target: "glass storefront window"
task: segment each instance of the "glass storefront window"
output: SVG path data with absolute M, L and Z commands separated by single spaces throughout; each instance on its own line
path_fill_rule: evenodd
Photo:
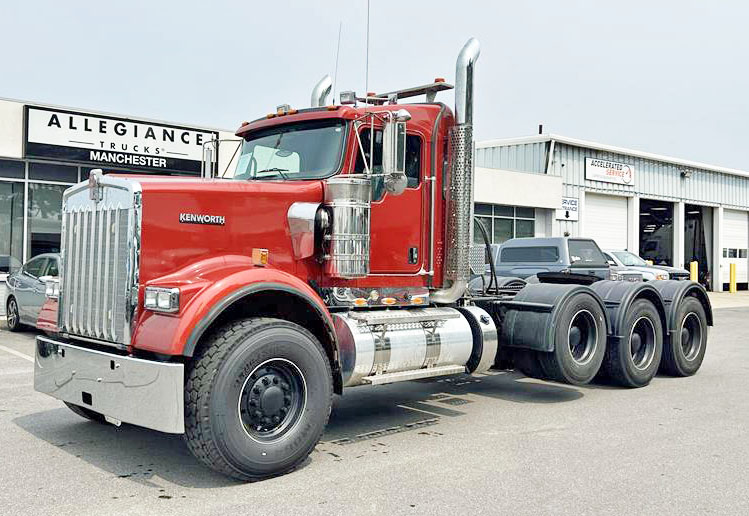
M 21 179 L 25 179 L 24 162 L 11 160 L 6 160 L 0 159 L 0 177 L 6 178 Z
M 521 207 L 502 205 L 496 205 L 476 203 L 474 207 L 474 213 L 477 219 L 483 223 L 489 234 L 493 244 L 500 244 L 512 238 L 535 237 L 535 208 Z M 474 244 L 484 244 L 481 234 L 474 228 Z
M 0 182 L 0 274 L 13 272 L 22 265 L 23 251 L 23 183 L 9 182 Z
M 29 179 L 36 180 L 54 181 L 72 183 L 78 183 L 78 168 L 73 166 L 67 166 L 55 164 L 43 163 L 37 163 L 31 162 L 29 165 Z
M 62 197 L 64 190 L 69 187 L 65 185 L 56 185 L 29 183 L 28 212 L 28 231 L 29 235 L 27 257 L 28 258 L 44 253 L 56 253 L 60 251 L 60 239 L 62 215 Z

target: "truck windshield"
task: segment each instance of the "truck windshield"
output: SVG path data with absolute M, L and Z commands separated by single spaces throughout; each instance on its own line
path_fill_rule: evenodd
M 624 266 L 648 266 L 647 262 L 638 256 L 632 253 L 623 251 L 612 252 Z
M 345 131 L 345 121 L 337 119 L 282 125 L 250 133 L 247 139 L 243 142 L 237 166 L 232 178 L 238 180 L 271 179 L 282 179 L 287 180 L 324 178 L 334 174 L 339 169 L 344 147 Z

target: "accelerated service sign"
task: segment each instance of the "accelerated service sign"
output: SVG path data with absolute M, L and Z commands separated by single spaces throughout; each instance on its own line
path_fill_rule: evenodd
M 633 166 L 623 163 L 600 159 L 590 158 L 586 158 L 585 167 L 585 179 L 632 186 L 635 180 L 635 170 Z
M 87 163 L 104 168 L 132 168 L 167 172 L 200 173 L 204 143 L 218 138 L 218 133 L 168 125 L 161 125 L 143 121 L 31 106 L 26 106 L 26 122 L 25 155 L 27 157 Z

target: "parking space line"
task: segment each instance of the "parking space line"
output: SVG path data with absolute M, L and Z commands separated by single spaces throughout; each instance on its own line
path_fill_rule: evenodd
M 17 351 L 7 347 L 0 345 L 0 350 L 1 350 L 19 357 L 31 362 L 34 362 L 34 358 L 30 356 Z

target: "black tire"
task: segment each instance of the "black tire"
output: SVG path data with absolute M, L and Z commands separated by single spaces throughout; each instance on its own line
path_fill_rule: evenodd
M 544 372 L 539 360 L 538 352 L 532 350 L 522 349 L 518 349 L 513 352 L 513 360 L 515 368 L 528 377 L 539 379 L 547 379 L 547 376 Z
M 677 327 L 664 345 L 663 354 L 661 362 L 661 371 L 669 375 L 683 377 L 694 375 L 700 368 L 704 359 L 707 344 L 708 330 L 707 319 L 703 305 L 694 296 L 683 299 L 679 307 L 675 318 Z
M 551 379 L 564 383 L 582 385 L 589 383 L 599 371 L 606 352 L 606 330 L 605 315 L 600 305 L 591 295 L 584 293 L 577 293 L 569 300 L 556 324 L 554 337 L 555 349 L 551 352 L 538 353 L 539 362 L 544 373 Z
M 7 301 L 6 308 L 6 320 L 7 326 L 10 331 L 15 332 L 22 330 L 22 325 L 20 322 L 20 317 L 17 302 L 13 296 L 10 296 Z
M 327 423 L 331 408 L 333 391 L 331 367 L 325 352 L 315 337 L 303 327 L 287 321 L 267 318 L 253 318 L 232 322 L 212 334 L 195 356 L 189 370 L 185 390 L 185 439 L 190 450 L 204 464 L 225 475 L 242 480 L 257 480 L 289 472 L 305 460 L 319 440 Z
M 638 299 L 630 306 L 620 332 L 625 338 L 613 345 L 609 343 L 603 365 L 602 371 L 613 383 L 627 387 L 642 387 L 648 385 L 657 372 L 659 367 L 663 350 L 663 327 L 658 311 L 651 301 L 644 299 Z
M 99 423 L 107 423 L 103 415 L 86 408 L 68 402 L 64 402 L 67 407 L 73 412 L 79 416 L 92 421 Z

